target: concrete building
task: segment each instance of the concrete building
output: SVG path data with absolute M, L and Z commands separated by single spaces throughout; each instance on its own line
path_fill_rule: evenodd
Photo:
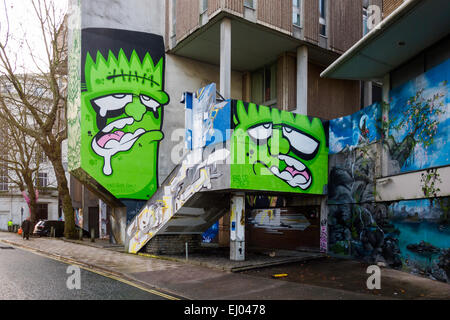
M 107 28 L 145 32 L 162 35 L 165 43 L 165 90 L 170 97 L 170 102 L 164 107 L 163 138 L 160 144 L 158 167 L 159 183 L 163 182 L 182 158 L 185 133 L 185 121 L 184 106 L 178 102 L 184 92 L 193 92 L 210 83 L 216 83 L 220 94 L 225 98 L 239 99 L 328 120 L 356 112 L 364 103 L 361 94 L 364 84 L 359 81 L 321 78 L 320 73 L 363 36 L 363 7 L 371 3 L 381 5 L 381 1 L 365 1 L 354 0 L 326 1 L 289 0 L 277 1 L 257 0 L 251 1 L 236 0 L 230 1 L 187 1 L 161 0 L 144 3 L 140 1 L 115 2 L 103 1 L 80 1 L 72 2 L 72 9 L 80 30 L 91 28 Z M 313 207 L 316 217 L 311 243 L 304 246 L 319 247 L 319 219 L 317 215 L 324 201 L 323 197 L 306 197 L 299 196 L 286 205 Z M 221 221 L 219 241 L 221 245 L 229 245 L 229 214 Z M 83 211 L 83 223 L 96 220 L 89 218 L 89 209 L 97 216 L 96 210 L 85 207 Z M 376 85 L 365 90 L 367 96 L 376 96 Z M 90 198 L 80 195 L 77 200 Z M 77 201 L 75 208 L 81 206 L 81 201 Z M 373 101 L 366 99 L 366 106 Z M 287 239 L 285 245 L 292 247 Z M 95 207 L 95 199 L 90 204 Z
M 217 82 L 222 97 L 239 99 L 328 120 L 352 113 L 360 109 L 362 103 L 361 92 L 363 84 L 359 81 L 326 79 L 320 78 L 320 73 L 341 54 L 362 37 L 363 27 L 363 1 L 357 1 L 281 1 L 212 1 L 186 2 L 168 0 L 166 4 L 165 39 L 167 55 L 176 59 L 186 58 L 190 61 L 199 61 L 218 66 L 220 78 Z M 256 229 L 247 237 L 249 246 L 274 246 L 280 248 L 319 248 L 320 219 L 318 215 L 323 199 L 319 197 L 297 197 L 285 200 L 284 206 L 307 212 L 314 216 L 314 225 L 305 232 L 298 232 L 287 237 L 274 237 L 261 233 Z M 218 242 L 224 246 L 229 245 L 230 231 L 229 214 L 220 221 Z M 373 92 L 371 87 L 365 91 Z

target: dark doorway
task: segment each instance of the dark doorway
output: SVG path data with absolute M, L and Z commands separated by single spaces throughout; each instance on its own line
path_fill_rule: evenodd
M 312 206 L 283 207 L 266 209 L 255 209 L 250 211 L 248 215 L 248 231 L 246 235 L 249 247 L 272 248 L 288 250 L 309 250 L 318 251 L 320 246 L 320 206 Z
M 97 207 L 90 207 L 88 208 L 89 220 L 89 232 L 92 232 L 92 229 L 94 229 L 94 234 L 95 238 L 98 238 L 99 236 L 99 208 Z
M 39 203 L 37 204 L 36 213 L 36 221 L 43 220 L 47 220 L 48 218 L 48 204 L 46 203 Z

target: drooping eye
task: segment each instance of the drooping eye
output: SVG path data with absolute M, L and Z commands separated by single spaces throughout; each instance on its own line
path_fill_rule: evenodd
M 251 128 L 247 131 L 250 137 L 256 140 L 266 140 L 272 136 L 273 130 L 272 123 L 264 123 L 266 124 L 259 125 Z
M 131 103 L 133 98 L 132 94 L 114 94 L 98 98 L 92 100 L 99 108 L 99 113 L 101 117 L 105 117 L 109 111 L 116 111 L 121 109 L 125 107 L 129 103 Z
M 115 97 L 113 98 L 122 99 L 126 97 L 128 95 L 124 94 L 114 94 L 111 96 Z
M 290 143 L 291 151 L 296 154 L 300 157 L 306 160 L 309 160 L 314 158 L 318 150 L 319 145 L 319 141 L 309 135 L 290 127 L 283 126 L 283 134 Z
M 160 105 L 158 102 L 151 98 L 145 95 L 140 94 L 140 100 L 142 104 L 146 106 L 146 107 L 151 109 L 154 111 L 156 111 L 157 107 L 161 106 Z

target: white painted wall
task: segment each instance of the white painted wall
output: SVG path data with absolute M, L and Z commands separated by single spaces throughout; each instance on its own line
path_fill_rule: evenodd
M 426 170 L 409 173 L 378 179 L 376 188 L 377 192 L 376 201 L 393 201 L 407 199 L 419 199 L 424 198 L 424 194 L 422 190 L 421 175 L 427 171 Z M 450 196 L 450 166 L 439 168 L 438 167 L 437 172 L 440 176 L 442 183 L 437 183 L 435 187 L 441 190 L 438 196 Z
M 9 219 L 13 219 L 13 224 L 21 225 L 21 208 L 24 208 L 23 220 L 29 216 L 29 211 L 28 206 L 22 195 L 18 194 L 12 195 L 0 196 L 0 231 L 7 231 L 7 223 Z M 48 203 L 48 220 L 58 220 L 58 198 L 46 196 L 39 199 L 38 203 Z
M 164 35 L 165 25 L 165 1 L 163 0 L 109 0 L 81 0 L 82 20 L 82 28 L 92 28 L 96 27 L 103 28 L 111 28 L 153 33 L 161 35 Z

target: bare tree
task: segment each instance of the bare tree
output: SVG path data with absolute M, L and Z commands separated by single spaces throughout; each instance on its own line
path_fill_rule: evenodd
M 0 161 L 2 169 L 6 171 L 9 182 L 22 192 L 27 192 L 29 200 L 27 201 L 30 211 L 30 216 L 32 223 L 36 223 L 37 195 L 37 185 L 36 180 L 40 167 L 40 162 L 39 147 L 35 139 L 29 137 L 15 127 L 4 121 L 0 117 L 0 127 L 2 134 L 2 138 L 0 141 Z M 18 120 L 20 119 L 22 124 L 27 121 L 26 116 L 22 115 Z
M 0 93 L 0 118 L 26 135 L 34 139 L 46 154 L 54 169 L 58 187 L 58 191 L 62 204 L 65 222 L 65 237 L 70 238 L 76 238 L 73 208 L 62 158 L 62 143 L 67 137 L 66 125 L 67 91 L 67 28 L 65 14 L 51 0 L 30 0 L 33 16 L 37 22 L 40 34 L 39 39 L 26 37 L 19 39 L 10 29 L 10 18 L 9 13 L 13 2 L 3 1 L 5 16 L 0 25 L 0 75 L 1 80 L 8 89 Z M 23 124 L 17 116 L 25 113 L 29 121 Z M 36 52 L 36 44 L 43 45 L 43 54 Z M 32 62 L 34 72 L 29 72 L 27 64 Z M 19 112 L 11 110 L 10 105 L 15 105 Z M 12 44 L 19 45 L 12 49 Z

